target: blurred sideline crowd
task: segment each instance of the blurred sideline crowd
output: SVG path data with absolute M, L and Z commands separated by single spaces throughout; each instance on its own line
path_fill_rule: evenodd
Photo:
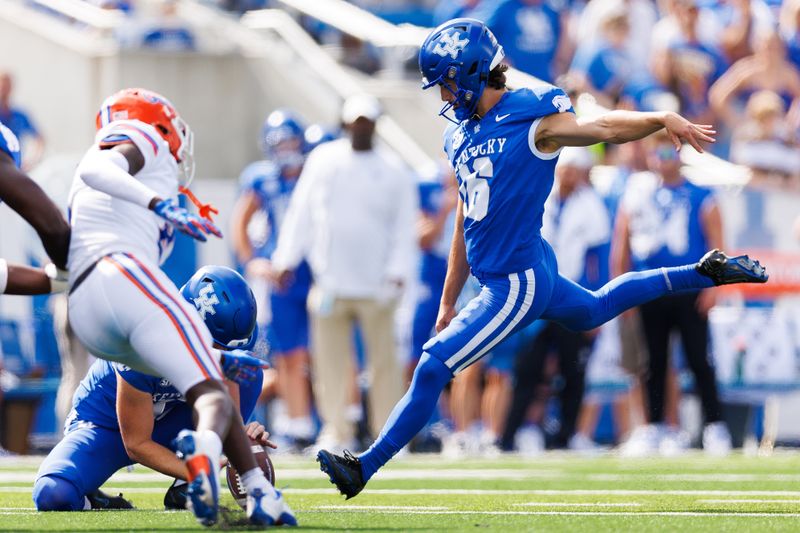
M 378 432 L 408 384 L 413 368 L 434 331 L 454 222 L 459 187 L 452 170 L 443 165 L 422 176 L 415 175 L 374 136 L 382 105 L 366 94 L 345 101 L 339 124 L 307 124 L 301 110 L 277 109 L 267 117 L 258 138 L 264 157 L 244 168 L 228 237 L 236 265 L 253 287 L 259 306 L 259 353 L 270 359 L 259 411 L 283 451 L 358 449 Z M 800 69 L 800 0 L 556 0 L 368 1 L 354 2 L 393 21 L 432 25 L 460 15 L 484 19 L 505 48 L 509 64 L 540 79 L 564 87 L 572 97 L 588 92 L 605 108 L 678 111 L 695 122 L 717 125 L 721 139 L 710 151 L 751 169 L 750 189 L 800 191 Z M 715 455 L 742 445 L 742 432 L 731 433 L 709 354 L 708 314 L 719 296 L 712 288 L 692 295 L 663 298 L 584 335 L 540 320 L 508 340 L 453 380 L 432 421 L 411 445 L 413 451 L 440 451 L 452 457 L 513 451 L 532 455 L 550 447 L 592 451 L 603 445 L 618 445 L 625 455 L 670 454 L 698 445 Z M 556 252 L 562 274 L 594 290 L 622 272 L 695 262 L 710 248 L 724 248 L 722 215 L 713 191 L 687 181 L 671 139 L 657 134 L 637 143 L 562 150 L 542 232 Z M 191 51 L 196 47 L 193 29 L 182 24 L 173 0 L 86 0 L 105 8 L 152 14 L 159 23 L 125 39 L 132 45 Z M 25 141 L 28 169 L 38 161 L 45 143 L 25 114 L 10 106 L 11 76 L 0 74 L 0 119 Z M 688 392 L 700 397 L 702 430 L 695 443 L 682 428 L 680 397 Z M 348 64 L 373 73 L 380 63 L 365 44 L 355 41 Z M 271 5 L 260 0 L 220 0 L 217 6 L 238 13 Z M 472 279 L 462 294 L 463 305 L 481 289 Z M 84 361 L 70 371 L 79 380 L 86 367 Z M 602 180 L 591 179 L 597 166 L 605 168 Z
M 718 141 L 711 149 L 714 154 L 753 169 L 755 179 L 770 186 L 800 190 L 800 150 L 797 137 L 800 114 L 797 103 L 800 89 L 800 0 L 439 0 L 361 0 L 352 2 L 395 23 L 407 22 L 429 27 L 458 16 L 473 17 L 486 21 L 506 50 L 507 62 L 522 71 L 576 93 L 591 93 L 603 106 L 645 110 L 676 110 L 698 123 L 714 124 L 719 129 Z M 95 6 L 124 13 L 127 20 L 115 35 L 124 46 L 170 51 L 191 51 L 203 48 L 203 32 L 182 15 L 180 0 L 85 0 Z M 381 51 L 323 24 L 303 19 L 303 24 L 318 41 L 340 48 L 342 62 L 371 75 L 381 68 Z M 255 9 L 285 7 L 275 0 L 207 0 L 203 3 L 238 14 Z

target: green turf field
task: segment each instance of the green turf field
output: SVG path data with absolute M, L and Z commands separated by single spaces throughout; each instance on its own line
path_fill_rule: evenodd
M 455 531 L 485 529 L 585 532 L 606 531 L 800 531 L 800 453 L 780 452 L 770 457 L 734 457 L 712 460 L 696 453 L 673 459 L 630 460 L 610 456 L 590 458 L 552 453 L 529 461 L 511 457 L 488 460 L 443 461 L 433 456 L 398 459 L 374 479 L 363 494 L 347 502 L 335 493 L 325 477 L 310 459 L 274 457 L 279 482 L 304 531 L 423 531 L 436 530 Z M 199 528 L 187 512 L 164 512 L 160 503 L 170 480 L 139 466 L 132 472 L 120 471 L 103 488 L 111 493 L 123 492 L 139 509 L 133 512 L 36 513 L 31 506 L 30 489 L 38 463 L 34 458 L 0 459 L 0 531 L 171 531 Z M 227 522 L 216 527 L 223 529 L 248 529 L 239 525 L 245 516 L 239 510 L 226 513 Z M 225 506 L 238 509 L 225 488 Z

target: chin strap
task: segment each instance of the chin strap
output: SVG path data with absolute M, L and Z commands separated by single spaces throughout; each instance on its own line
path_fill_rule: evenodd
M 43 268 L 50 281 L 51 287 L 50 293 L 58 293 L 66 291 L 68 288 L 68 284 L 69 272 L 58 268 L 54 263 L 49 263 Z
M 211 204 L 205 204 L 200 201 L 191 190 L 183 186 L 179 186 L 180 193 L 186 196 L 198 210 L 199 216 L 213 222 L 212 214 L 217 216 L 219 213 L 218 209 Z

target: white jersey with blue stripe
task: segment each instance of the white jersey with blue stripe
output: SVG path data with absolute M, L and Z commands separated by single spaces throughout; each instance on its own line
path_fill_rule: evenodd
M 526 270 L 538 264 L 544 258 L 540 234 L 545 201 L 553 186 L 554 170 L 559 152 L 543 153 L 538 150 L 534 140 L 537 127 L 542 118 L 553 114 L 573 111 L 569 98 L 560 88 L 549 85 L 506 92 L 484 118 L 467 120 L 449 129 L 445 136 L 445 150 L 458 177 L 460 194 L 464 204 L 464 231 L 468 261 L 474 274 L 480 279 L 487 275 L 505 275 Z
M 78 275 L 95 262 L 104 256 L 114 252 L 129 252 L 153 264 L 161 264 L 170 255 L 174 241 L 174 228 L 163 219 L 147 208 L 106 194 L 90 187 L 76 173 L 69 196 L 69 220 L 72 230 L 69 254 L 69 269 L 72 277 Z M 166 141 L 152 126 L 136 120 L 120 120 L 112 122 L 97 132 L 94 144 L 87 153 L 87 157 L 100 149 L 100 143 L 133 142 L 143 155 L 145 164 L 135 177 L 150 188 L 161 198 L 171 198 L 177 201 L 179 169 Z
M 565 199 L 561 199 L 556 186 L 546 202 L 542 231 L 543 236 L 551 244 L 558 258 L 558 269 L 560 274 L 569 279 L 581 284 L 586 276 L 588 253 L 592 250 L 609 243 L 611 239 L 611 224 L 606 206 L 597 192 L 589 184 L 577 188 Z
M 17 167 L 21 167 L 21 156 L 19 140 L 13 132 L 0 121 L 0 152 L 4 152 L 11 157 Z

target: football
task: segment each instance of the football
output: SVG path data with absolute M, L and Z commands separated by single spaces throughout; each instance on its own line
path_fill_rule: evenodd
M 232 464 L 228 463 L 226 467 L 226 479 L 229 490 L 231 494 L 237 503 L 242 509 L 246 509 L 246 492 L 240 478 L 239 474 Z M 258 465 L 262 470 L 268 481 L 274 486 L 275 484 L 275 470 L 265 447 L 251 439 L 251 449 Z

